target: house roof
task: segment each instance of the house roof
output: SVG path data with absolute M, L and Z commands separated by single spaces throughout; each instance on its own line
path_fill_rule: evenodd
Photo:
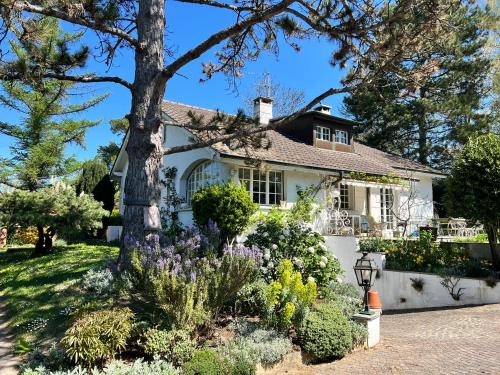
M 266 161 L 323 170 L 344 171 L 353 171 L 376 175 L 387 175 L 394 174 L 405 177 L 405 171 L 414 171 L 440 175 L 444 175 L 440 171 L 410 160 L 372 148 L 358 142 L 354 142 L 354 152 L 346 152 L 323 149 L 297 141 L 274 130 L 265 131 L 272 145 L 267 149 L 259 149 L 252 152 L 253 157 Z M 188 115 L 189 110 L 197 116 L 202 116 L 207 119 L 213 116 L 217 111 L 164 100 L 163 107 L 164 113 L 177 123 L 188 123 L 192 120 Z M 232 150 L 220 142 L 211 147 L 224 157 L 246 158 L 245 150 Z

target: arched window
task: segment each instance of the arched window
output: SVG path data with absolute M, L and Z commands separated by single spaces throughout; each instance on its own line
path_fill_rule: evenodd
M 196 191 L 205 186 L 219 182 L 221 176 L 220 167 L 218 163 L 211 161 L 207 161 L 200 164 L 195 168 L 191 172 L 187 180 L 187 190 L 186 194 L 187 202 L 190 204 L 193 195 Z

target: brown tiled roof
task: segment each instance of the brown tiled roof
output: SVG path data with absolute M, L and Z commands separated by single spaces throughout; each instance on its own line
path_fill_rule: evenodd
M 271 147 L 267 149 L 258 149 L 253 152 L 253 156 L 261 160 L 272 162 L 295 165 L 309 168 L 340 171 L 352 171 L 378 175 L 395 174 L 405 176 L 404 170 L 417 171 L 438 174 L 443 174 L 437 170 L 395 155 L 389 154 L 354 141 L 354 152 L 343 152 L 323 149 L 294 140 L 274 130 L 270 130 L 265 133 L 271 142 Z M 164 100 L 163 111 L 177 123 L 189 123 L 191 118 L 186 114 L 190 111 L 198 116 L 203 116 L 207 119 L 214 115 L 216 111 Z M 219 152 L 223 156 L 246 158 L 245 150 L 233 150 L 221 143 L 213 144 L 212 148 Z

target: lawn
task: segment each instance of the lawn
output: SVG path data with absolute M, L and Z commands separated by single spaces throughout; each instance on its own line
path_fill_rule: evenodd
M 17 339 L 24 339 L 33 345 L 44 344 L 50 339 L 56 339 L 63 333 L 71 319 L 71 312 L 77 307 L 85 303 L 85 297 L 77 290 L 77 280 L 90 268 L 104 264 L 111 260 L 116 259 L 119 247 L 106 245 L 92 245 L 81 243 L 57 248 L 49 255 L 37 258 L 30 258 L 30 249 L 20 249 L 14 252 L 0 251 L 0 292 L 3 297 L 11 322 L 10 326 Z

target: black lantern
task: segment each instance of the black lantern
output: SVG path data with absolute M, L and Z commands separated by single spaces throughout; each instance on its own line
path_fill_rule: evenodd
M 357 260 L 355 266 L 353 267 L 357 280 L 359 286 L 363 287 L 364 291 L 364 300 L 365 308 L 362 314 L 371 315 L 375 313 L 369 309 L 368 302 L 368 291 L 374 283 L 376 275 L 378 269 L 373 259 L 369 258 L 367 252 L 363 252 L 363 257 Z

